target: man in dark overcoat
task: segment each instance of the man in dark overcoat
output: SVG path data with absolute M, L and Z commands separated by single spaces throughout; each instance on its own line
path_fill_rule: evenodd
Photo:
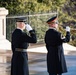
M 55 16 L 53 17 L 47 21 L 48 27 L 50 28 L 46 31 L 45 38 L 45 42 L 48 53 L 47 54 L 47 68 L 49 75 L 63 75 L 61 74 L 67 72 L 67 69 L 64 55 L 63 48 L 63 43 L 69 42 L 70 40 L 70 27 L 67 26 L 66 29 L 66 35 L 64 39 L 61 34 L 57 29 L 58 27 L 58 21 L 57 16 Z
M 36 43 L 37 41 L 35 30 L 34 31 L 30 25 L 25 23 L 26 22 L 26 18 L 21 18 L 23 17 L 19 18 L 16 18 L 17 23 L 16 21 L 17 28 L 13 31 L 12 36 L 12 43 L 11 41 L 12 47 L 12 53 L 11 68 L 11 75 L 29 75 L 28 63 L 28 59 L 27 50 L 29 44 L 27 43 Z M 28 34 L 23 31 L 25 28 L 29 33 L 29 35 L 26 35 Z

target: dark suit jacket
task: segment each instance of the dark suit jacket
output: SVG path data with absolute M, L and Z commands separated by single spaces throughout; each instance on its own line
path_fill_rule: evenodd
M 50 74 L 54 74 L 67 72 L 66 64 L 64 56 L 63 48 L 62 44 L 64 43 L 62 42 L 69 42 L 70 40 L 70 33 L 68 32 L 66 32 L 66 35 L 64 39 L 62 39 L 61 35 L 62 34 L 54 29 L 50 29 L 46 31 L 45 38 L 46 47 L 48 52 L 47 55 L 47 65 L 48 71 Z

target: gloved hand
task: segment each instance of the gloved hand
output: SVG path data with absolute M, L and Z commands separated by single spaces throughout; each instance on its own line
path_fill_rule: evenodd
M 33 30 L 31 26 L 28 24 L 26 24 L 26 30 L 28 31 Z
M 66 26 L 66 31 L 70 32 L 70 27 L 68 26 Z

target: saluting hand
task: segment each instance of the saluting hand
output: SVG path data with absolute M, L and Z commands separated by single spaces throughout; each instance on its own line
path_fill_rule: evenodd
M 28 31 L 33 30 L 31 26 L 28 24 L 26 24 L 26 30 Z
M 66 26 L 66 31 L 70 32 L 70 27 L 68 26 Z

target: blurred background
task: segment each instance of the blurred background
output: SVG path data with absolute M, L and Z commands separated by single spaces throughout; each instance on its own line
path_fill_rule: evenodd
M 63 33 L 64 36 L 65 34 L 65 29 L 64 31 L 65 26 L 70 26 L 71 28 L 71 41 L 68 43 L 74 46 L 76 46 L 76 1 L 74 0 L 30 0 L 32 1 L 28 0 L 8 0 L 10 1 L 6 0 L 1 0 L 0 3 L 0 7 L 4 7 L 9 10 L 9 14 L 7 15 L 6 26 L 7 24 L 6 29 L 6 33 L 7 31 L 6 36 L 7 34 L 6 38 L 10 41 L 11 41 L 11 34 L 12 32 L 15 28 L 15 18 L 18 17 L 22 17 L 20 16 L 27 17 L 27 22 L 32 25 L 32 26 L 36 31 L 38 39 L 38 43 L 39 43 L 43 42 L 44 44 L 44 36 L 47 29 L 47 26 L 46 21 L 51 17 L 55 15 L 58 15 L 59 26 L 59 30 Z

